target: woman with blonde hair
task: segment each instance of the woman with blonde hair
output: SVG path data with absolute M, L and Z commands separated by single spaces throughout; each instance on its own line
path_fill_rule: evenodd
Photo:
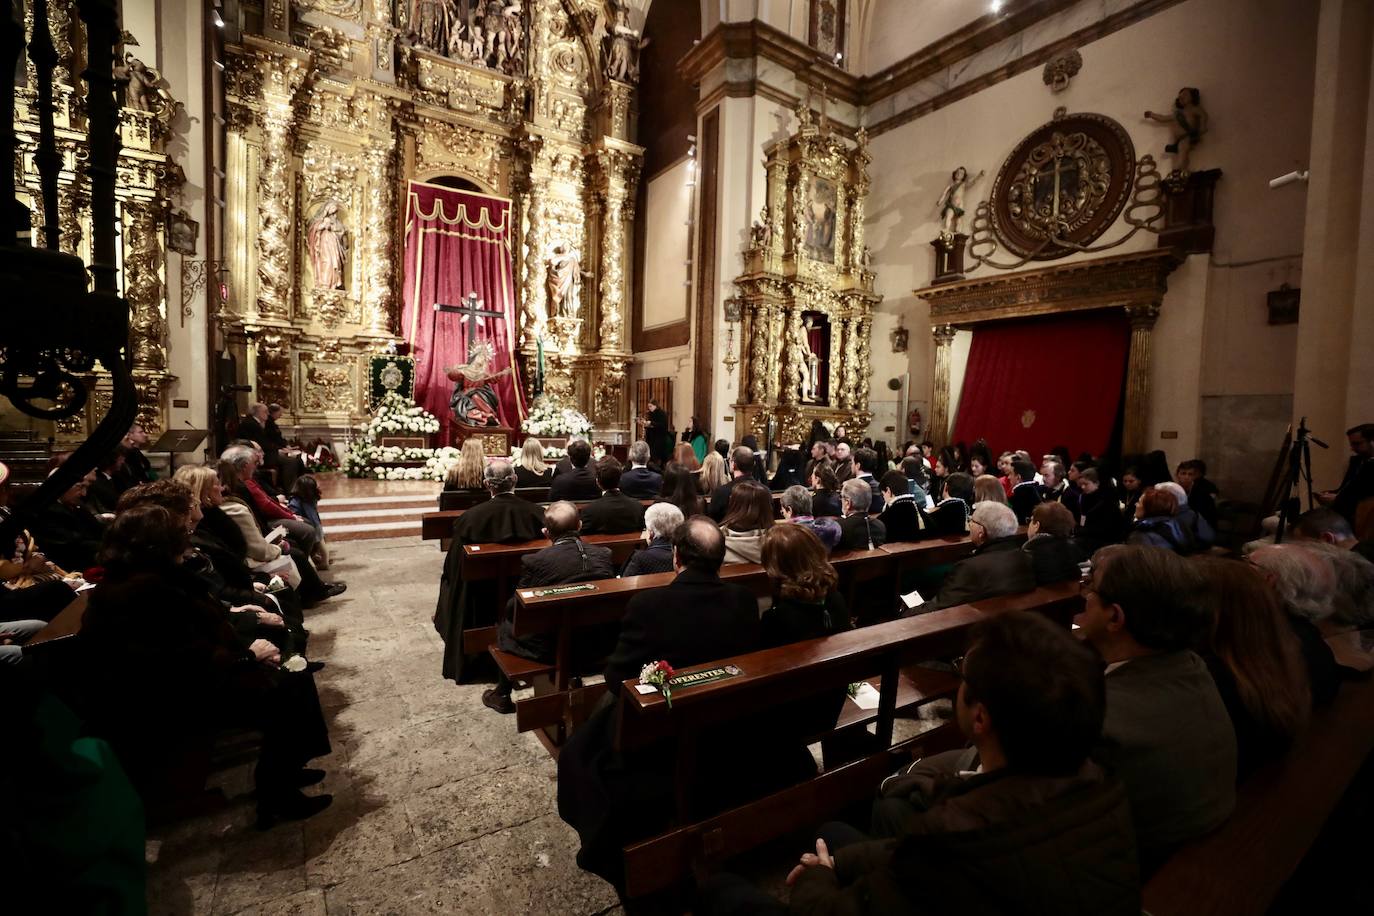
M 481 441 L 474 436 L 469 438 L 463 443 L 458 462 L 451 467 L 446 475 L 444 490 L 477 490 L 483 488 L 483 472 L 486 464 Z
M 184 482 L 200 505 L 204 516 L 215 518 L 210 523 L 223 540 L 233 541 L 227 545 L 234 550 L 240 542 L 244 545 L 243 562 L 254 571 L 269 575 L 279 575 L 293 587 L 299 589 L 302 583 L 301 573 L 292 557 L 275 542 L 270 542 L 264 537 L 250 508 L 241 498 L 234 495 L 240 483 L 237 471 L 232 462 L 221 460 L 216 471 L 210 468 L 182 467 L 173 477 Z M 219 518 L 223 517 L 233 524 L 239 534 L 235 539 Z
M 543 460 L 544 451 L 542 445 L 537 438 L 531 436 L 525 440 L 520 455 L 515 464 L 516 487 L 545 487 L 550 484 L 552 477 L 552 470 Z
M 717 452 L 713 451 L 708 453 L 698 472 L 699 482 L 702 493 L 708 496 L 729 481 L 729 476 L 725 466 L 724 458 Z
M 986 501 L 996 502 L 1005 505 L 1009 504 L 1004 488 L 998 478 L 987 474 L 981 474 L 974 481 L 974 504 Z

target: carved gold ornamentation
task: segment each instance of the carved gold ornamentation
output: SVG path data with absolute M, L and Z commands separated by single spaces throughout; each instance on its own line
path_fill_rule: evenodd
M 335 16 L 352 20 L 356 20 L 360 17 L 362 8 L 362 0 L 295 0 L 296 5 L 301 8 L 317 10 Z M 386 16 L 389 20 L 389 9 Z
M 734 404 L 739 434 L 764 426 L 771 420 L 784 437 L 807 431 L 813 418 L 863 428 L 868 422 L 871 314 L 880 297 L 873 292 L 873 273 L 864 265 L 864 202 L 869 187 L 866 136 L 853 148 L 831 133 L 823 115 L 818 122 L 806 104 L 799 107 L 800 131 L 766 148 L 764 165 L 768 180 L 765 204 L 744 255 L 744 272 L 735 279 L 747 320 L 743 338 L 748 358 L 741 366 L 740 403 Z M 826 390 L 815 392 L 815 402 L 802 399 L 801 378 L 810 371 L 801 349 L 809 346 L 803 314 L 821 315 L 829 330 L 828 351 L 816 355 L 828 363 Z
M 165 259 L 162 240 L 163 225 L 160 214 L 150 204 L 129 204 L 125 209 L 124 266 L 125 294 L 130 306 L 130 347 L 134 367 L 156 370 L 166 369 L 166 308 L 162 272 Z
M 291 373 L 288 341 L 281 333 L 270 331 L 261 334 L 257 341 L 257 395 L 259 400 L 265 403 L 291 404 Z
M 290 155 L 290 119 L 287 112 L 263 113 L 260 120 L 263 142 L 259 157 L 258 188 L 257 278 L 258 282 L 257 308 L 260 314 L 270 317 L 285 317 L 288 312 L 290 257 L 289 231 L 291 224 L 291 208 L 289 159 Z
M 488 187 L 499 187 L 499 162 L 507 146 L 494 136 L 473 129 L 436 120 L 424 119 L 421 123 L 422 134 L 417 151 L 417 169 L 427 173 L 446 171 L 471 176 Z
M 303 379 L 301 405 L 306 411 L 325 412 L 347 412 L 355 408 L 354 377 L 354 365 L 347 364 L 302 360 Z
M 363 239 L 363 254 L 367 275 L 367 283 L 363 303 L 363 322 L 370 331 L 383 334 L 390 333 L 394 313 L 392 280 L 393 270 L 392 253 L 394 248 L 392 238 L 394 195 L 391 151 L 381 145 L 367 149 L 365 156 L 365 167 L 367 175 L 367 208 L 368 216 Z

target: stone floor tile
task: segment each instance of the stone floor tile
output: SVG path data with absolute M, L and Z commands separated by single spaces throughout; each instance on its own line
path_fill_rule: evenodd
M 464 916 L 515 916 L 515 911 L 503 909 L 503 903 L 496 893 L 495 879 L 476 844 L 467 844 L 347 879 L 325 890 L 328 916 L 361 916 L 365 914 L 401 914 L 419 916 L 423 914 L 456 914 Z
M 219 867 L 213 910 L 217 914 L 230 914 L 249 906 L 306 890 L 302 828 L 299 823 L 286 822 L 264 832 L 250 828 L 227 837 Z
M 603 880 L 578 868 L 575 861 L 578 839 L 576 833 L 555 815 L 550 814 L 520 826 L 489 835 L 476 842 L 495 876 L 498 892 L 504 905 L 502 912 L 532 914 L 590 914 L 599 913 L 617 904 L 618 898 L 614 888 Z
M 326 916 L 325 891 L 320 888 L 313 888 L 244 908 L 236 912 L 233 916 Z
M 344 879 L 414 858 L 418 851 L 404 807 L 399 804 L 376 804 L 362 802 L 341 807 L 338 811 L 331 809 L 304 822 L 306 856 L 305 867 L 310 887 L 336 883 Z
M 483 835 L 522 824 L 549 812 L 556 807 L 556 787 L 552 771 L 540 772 L 518 766 L 491 773 L 486 773 L 409 795 L 404 802 L 420 851 L 428 853 L 472 840 Z

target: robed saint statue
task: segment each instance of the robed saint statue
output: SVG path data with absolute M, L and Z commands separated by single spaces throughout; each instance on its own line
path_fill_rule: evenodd
M 449 405 L 455 421 L 460 424 L 474 427 L 499 426 L 499 400 L 491 383 L 512 372 L 510 365 L 498 372 L 491 372 L 495 354 L 493 347 L 489 340 L 479 339 L 470 348 L 468 361 L 445 369 L 446 376 L 456 385 Z

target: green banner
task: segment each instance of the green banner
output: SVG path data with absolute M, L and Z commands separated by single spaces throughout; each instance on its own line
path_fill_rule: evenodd
M 408 356 L 378 355 L 370 357 L 368 378 L 369 408 L 374 410 L 379 401 L 390 391 L 395 391 L 406 398 L 413 399 L 415 366 L 413 358 Z

